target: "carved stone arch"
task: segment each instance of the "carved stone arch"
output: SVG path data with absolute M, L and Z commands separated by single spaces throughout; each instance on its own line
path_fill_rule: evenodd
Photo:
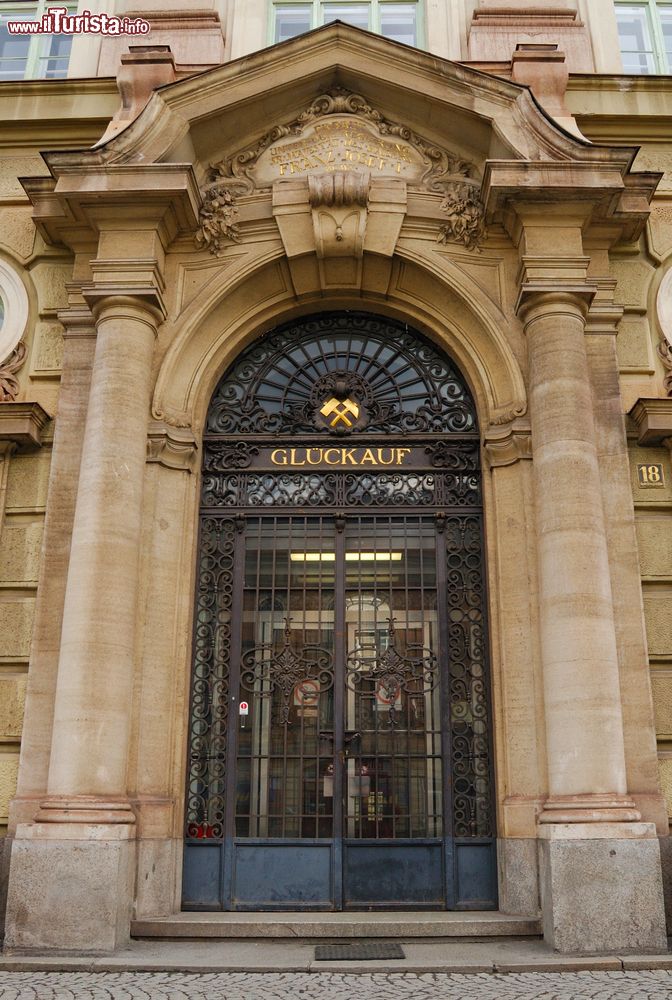
M 266 259 L 261 266 L 211 284 L 209 294 L 193 302 L 175 321 L 175 336 L 161 364 L 155 387 L 152 411 L 154 418 L 176 427 L 189 428 L 198 439 L 210 399 L 218 378 L 249 343 L 272 328 L 297 316 L 329 309 L 357 309 L 408 322 L 455 360 L 475 397 L 481 429 L 505 423 L 526 412 L 526 395 L 521 367 L 503 332 L 503 314 L 484 294 L 473 287 L 470 298 L 464 295 L 464 274 L 430 269 L 425 261 L 399 259 L 394 266 L 387 296 L 384 300 L 366 293 L 325 296 L 317 288 L 297 301 L 284 259 L 277 257 L 273 260 Z

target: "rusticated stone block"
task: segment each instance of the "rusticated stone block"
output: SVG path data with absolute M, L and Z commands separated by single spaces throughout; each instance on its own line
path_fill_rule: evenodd
M 26 525 L 4 525 L 2 533 L 2 560 L 0 564 L 0 583 L 9 584 L 15 584 L 36 583 L 38 577 L 40 549 L 43 527 L 41 523 Z
M 0 825 L 6 824 L 8 816 L 8 811 L 9 803 L 15 794 L 18 772 L 19 756 L 17 751 L 8 751 L 0 752 Z
M 11 658 L 26 658 L 29 654 L 33 623 L 34 607 L 34 599 L 22 600 L 24 601 L 0 603 L 0 648 L 4 657 Z
M 10 513 L 14 510 L 30 510 L 43 509 L 46 505 L 50 460 L 50 452 L 46 448 L 35 453 L 23 455 L 13 455 L 9 468 L 6 501 L 6 509 Z
M 662 502 L 667 503 L 672 499 L 672 480 L 669 456 L 666 450 L 655 447 L 642 447 L 630 446 L 629 451 L 629 456 L 631 471 L 631 482 L 635 500 L 650 505 Z M 640 486 L 638 478 L 638 464 L 662 464 L 665 481 L 663 487 L 653 488 Z
M 640 308 L 645 309 L 647 305 L 647 299 L 649 286 L 655 272 L 653 266 L 644 260 L 635 260 L 629 258 L 620 260 L 611 260 L 610 267 L 612 274 L 617 280 L 617 286 L 614 294 L 617 303 L 626 307 Z
M 636 520 L 636 525 L 641 571 L 644 577 L 672 577 L 672 520 L 666 516 L 647 516 L 643 513 L 639 513 Z
M 668 816 L 672 818 L 672 754 L 662 752 L 659 756 L 659 771 L 662 791 L 667 803 Z
M 4 208 L 2 215 L 2 226 L 0 242 L 24 259 L 28 259 L 32 253 L 36 232 L 29 206 L 23 208 Z
M 670 598 L 668 593 L 657 593 L 653 591 L 644 591 L 644 609 L 649 652 L 655 655 L 672 656 L 672 617 L 670 613 Z
M 57 323 L 42 323 L 36 331 L 38 345 L 35 366 L 35 371 L 53 371 L 61 369 L 63 353 L 63 327 Z
M 657 671 L 652 672 L 652 686 L 656 726 L 656 732 L 659 738 L 672 739 L 672 671 Z
M 27 675 L 0 678 L 0 738 L 19 738 L 21 734 L 25 704 L 27 683 Z
M 616 340 L 619 368 L 624 369 L 653 370 L 653 362 L 651 346 L 651 338 L 648 320 L 642 317 L 625 316 L 619 324 L 617 340 Z

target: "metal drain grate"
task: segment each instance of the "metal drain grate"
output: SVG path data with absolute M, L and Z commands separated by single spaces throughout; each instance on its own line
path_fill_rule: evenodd
M 404 959 L 405 955 L 401 945 L 394 943 L 384 943 L 374 943 L 326 945 L 318 945 L 315 949 L 315 961 L 360 960 L 397 959 Z

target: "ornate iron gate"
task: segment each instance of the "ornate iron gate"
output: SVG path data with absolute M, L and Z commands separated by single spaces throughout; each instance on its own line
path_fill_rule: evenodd
M 351 312 L 311 318 L 273 332 L 246 352 L 219 384 L 212 400 L 204 444 L 200 549 L 195 619 L 186 817 L 184 908 L 196 908 L 495 907 L 496 899 L 479 447 L 474 401 L 450 363 L 418 335 L 391 321 Z

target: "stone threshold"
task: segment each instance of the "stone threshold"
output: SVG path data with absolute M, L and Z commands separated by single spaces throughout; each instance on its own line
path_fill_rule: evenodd
M 639 970 L 672 970 L 672 955 L 590 956 L 560 955 L 551 951 L 541 940 L 529 938 L 493 938 L 483 941 L 456 940 L 435 942 L 403 941 L 404 960 L 315 962 L 315 946 L 301 940 L 225 941 L 134 941 L 126 948 L 112 955 L 86 956 L 8 955 L 0 956 L 0 972 L 152 972 L 196 974 L 231 973 L 342 973 L 483 974 L 596 971 L 621 972 Z
M 166 917 L 136 919 L 131 926 L 131 937 L 138 939 L 243 939 L 288 938 L 305 941 L 329 939 L 339 941 L 351 938 L 370 938 L 421 939 L 515 937 L 540 936 L 542 932 L 539 916 L 521 917 L 504 914 L 496 911 L 425 911 L 261 912 L 250 912 L 184 912 Z

